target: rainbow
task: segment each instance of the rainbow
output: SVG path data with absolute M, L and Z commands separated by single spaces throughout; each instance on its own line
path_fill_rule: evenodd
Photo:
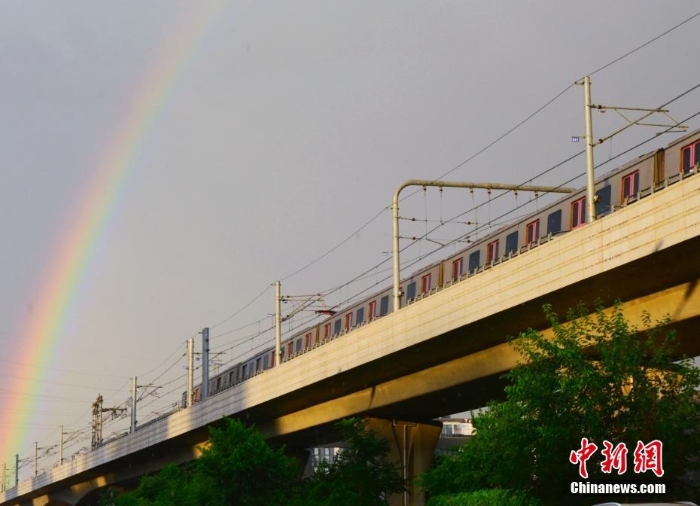
M 69 223 L 68 229 L 59 234 L 60 239 L 47 273 L 41 280 L 38 297 L 28 323 L 22 320 L 18 351 L 15 357 L 23 364 L 10 365 L 9 377 L 20 378 L 25 370 L 31 371 L 31 380 L 15 381 L 9 388 L 13 393 L 0 411 L 0 463 L 7 463 L 9 468 L 14 466 L 14 454 L 19 453 L 21 459 L 33 454 L 28 438 L 39 407 L 37 396 L 46 384 L 47 374 L 58 346 L 64 339 L 66 321 L 81 285 L 85 280 L 108 219 L 113 215 L 145 140 L 167 104 L 188 65 L 200 47 L 205 35 L 225 4 L 224 0 L 188 4 L 194 10 L 180 13 L 170 32 L 171 36 L 164 41 L 162 53 L 145 77 L 130 103 L 114 137 L 102 154 L 93 178 L 86 187 Z

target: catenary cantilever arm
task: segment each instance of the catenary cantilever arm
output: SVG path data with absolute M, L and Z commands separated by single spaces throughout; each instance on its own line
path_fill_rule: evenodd
M 524 191 L 528 191 L 542 193 L 571 193 L 575 189 L 564 187 L 536 186 L 528 185 L 514 185 L 498 183 L 460 182 L 441 181 L 419 180 L 413 179 L 406 181 L 399 186 L 394 193 L 392 205 L 393 221 L 393 311 L 400 309 L 401 300 L 400 289 L 400 256 L 399 233 L 399 196 L 401 191 L 405 188 L 411 186 L 423 186 L 478 189 Z

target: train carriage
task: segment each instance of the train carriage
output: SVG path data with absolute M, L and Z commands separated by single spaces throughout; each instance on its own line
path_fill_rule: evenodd
M 401 281 L 402 306 L 414 303 L 440 290 L 527 251 L 563 234 L 584 226 L 587 221 L 586 189 L 583 188 L 486 236 L 469 243 L 465 248 L 442 260 L 420 269 Z M 601 218 L 675 182 L 695 174 L 700 170 L 700 129 L 670 143 L 666 148 L 645 154 L 600 177 L 595 184 L 596 214 Z M 392 291 L 390 287 L 349 306 L 321 322 L 300 331 L 282 342 L 283 361 L 289 360 L 348 332 L 357 327 L 371 322 L 388 314 L 391 310 Z M 275 349 L 270 348 L 213 376 L 209 381 L 209 393 L 213 395 L 275 366 Z M 202 396 L 198 385 L 193 392 L 193 401 L 198 402 Z

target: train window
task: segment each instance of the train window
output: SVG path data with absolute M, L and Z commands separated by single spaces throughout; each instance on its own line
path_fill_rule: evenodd
M 274 351 L 270 353 L 270 363 L 271 367 L 275 367 L 276 360 L 275 353 Z
M 379 316 L 383 316 L 387 314 L 388 314 L 389 302 L 389 297 L 390 296 L 386 295 L 381 298 L 380 303 L 380 311 Z
M 287 345 L 287 358 L 290 358 L 293 354 L 293 342 L 289 342 Z
M 586 198 L 584 197 L 574 201 L 571 205 L 571 230 L 581 226 L 585 223 L 585 216 Z
M 376 301 L 370 301 L 368 307 L 368 321 L 372 321 L 376 316 Z
M 350 330 L 352 327 L 352 318 L 353 314 L 354 313 L 350 312 L 345 315 L 345 326 L 346 330 Z
M 301 351 L 303 346 L 303 341 L 302 339 L 298 339 L 295 343 L 295 352 L 297 353 Z
M 242 378 L 244 381 L 247 377 L 247 364 L 244 364 L 242 367 Z
M 270 355 L 266 354 L 263 358 L 263 369 L 269 369 L 270 365 Z
M 602 188 L 596 192 L 596 216 L 603 216 L 611 212 L 611 186 L 607 186 Z
M 539 219 L 534 221 L 527 224 L 526 227 L 526 234 L 525 243 L 526 245 L 538 242 L 539 236 Z
M 222 383 L 222 378 L 220 377 L 218 378 L 217 379 L 217 391 L 221 389 Z
M 262 367 L 262 358 L 260 357 L 256 359 L 255 368 L 255 373 L 260 372 L 260 371 Z
M 339 319 L 334 322 L 334 334 L 338 334 L 341 332 L 342 328 L 342 321 Z
M 480 261 L 480 251 L 476 250 L 478 251 L 472 252 L 469 256 L 469 263 L 468 267 L 470 272 L 472 272 L 479 268 L 481 266 Z
M 504 254 L 506 255 L 517 252 L 518 248 L 518 232 L 517 230 L 509 234 L 506 238 L 505 250 Z
M 355 323 L 356 325 L 360 325 L 364 320 L 364 308 L 359 308 L 356 313 L 356 319 Z
M 486 263 L 488 264 L 494 261 L 498 258 L 499 242 L 500 241 L 496 240 L 487 244 L 487 254 Z
M 305 337 L 305 341 L 304 346 L 306 349 L 310 348 L 312 344 L 311 341 L 312 337 L 312 333 L 306 333 Z
M 558 210 L 548 215 L 547 222 L 547 234 L 555 234 L 561 232 L 562 228 L 561 229 L 562 217 L 562 210 Z
M 635 198 L 639 191 L 639 171 L 636 171 L 623 177 L 622 182 L 622 196 L 621 201 L 623 204 L 629 200 Z
M 426 293 L 430 291 L 431 287 L 431 274 L 429 273 L 425 275 L 424 275 L 421 280 L 421 293 Z
M 453 280 L 457 280 L 462 276 L 463 257 L 461 257 L 453 261 L 452 278 Z
M 407 296 L 406 300 L 408 301 L 413 300 L 416 296 L 416 282 L 412 282 L 408 284 L 407 289 Z
M 324 326 L 324 339 L 326 339 L 330 337 L 331 333 L 331 323 L 326 323 Z
M 695 165 L 700 164 L 700 141 L 697 141 L 692 144 L 683 148 L 681 152 L 682 154 L 681 158 L 682 164 L 681 171 L 685 174 L 692 173 Z

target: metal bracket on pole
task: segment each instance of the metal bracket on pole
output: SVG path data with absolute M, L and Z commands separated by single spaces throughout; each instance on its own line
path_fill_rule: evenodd
M 276 306 L 275 319 L 276 324 L 275 327 L 276 331 L 275 352 L 276 362 L 275 366 L 281 364 L 282 360 L 281 335 L 282 333 L 281 326 L 282 322 L 287 321 L 295 315 L 302 311 L 314 311 L 318 314 L 335 314 L 335 311 L 325 306 L 318 308 L 311 307 L 316 303 L 324 304 L 322 294 L 290 296 L 281 296 L 281 284 L 278 280 L 275 284 L 276 289 L 275 302 Z M 297 304 L 287 315 L 282 316 L 281 309 L 281 302 Z
M 528 191 L 540 193 L 570 193 L 574 191 L 574 188 L 542 186 L 524 185 L 516 185 L 497 183 L 459 182 L 442 181 L 420 180 L 415 179 L 406 181 L 399 186 L 394 193 L 392 205 L 393 225 L 393 311 L 397 311 L 401 306 L 400 279 L 400 245 L 399 222 L 399 197 L 402 190 L 409 186 L 462 188 L 473 189 L 503 190 L 510 191 Z
M 575 83 L 584 85 L 587 163 L 587 208 L 589 220 L 594 222 L 597 218 L 595 207 L 595 185 L 593 148 L 612 138 L 616 135 L 635 125 L 667 128 L 666 133 L 675 132 L 684 132 L 688 130 L 688 125 L 682 125 L 669 115 L 668 109 L 656 108 L 638 108 L 614 106 L 596 105 L 591 103 L 591 85 L 590 76 L 586 76 L 583 81 Z M 592 112 L 593 108 L 602 112 L 613 110 L 628 123 L 606 137 L 599 138 L 597 141 L 593 141 L 592 122 Z M 655 114 L 662 114 L 672 121 L 672 124 L 650 123 L 642 122 L 647 118 Z M 646 112 L 642 116 L 635 120 L 630 119 L 620 111 Z
M 653 109 L 647 108 L 637 108 L 600 105 L 591 104 L 591 108 L 604 112 L 607 110 L 613 110 L 628 123 L 609 135 L 598 140 L 595 145 L 601 144 L 630 127 L 635 126 L 647 126 L 652 127 L 673 129 L 675 130 L 669 130 L 665 133 L 683 133 L 688 130 L 688 126 L 681 124 L 669 115 L 669 110 L 658 108 Z M 651 123 L 641 122 L 645 119 L 657 113 L 662 114 L 671 120 L 672 124 L 658 123 Z M 630 119 L 620 111 L 629 111 L 644 112 L 648 113 L 635 120 Z

